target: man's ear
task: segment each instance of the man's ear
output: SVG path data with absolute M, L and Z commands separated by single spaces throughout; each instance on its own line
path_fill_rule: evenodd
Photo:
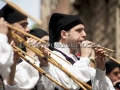
M 60 34 L 61 34 L 61 38 L 64 39 L 66 39 L 67 33 L 65 30 L 62 30 Z

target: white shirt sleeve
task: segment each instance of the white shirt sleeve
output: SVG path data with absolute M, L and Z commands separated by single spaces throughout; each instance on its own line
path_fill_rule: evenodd
M 10 72 L 10 67 L 13 63 L 13 52 L 12 48 L 8 43 L 8 39 L 6 35 L 4 34 L 0 34 L 0 75 L 2 75 L 2 78 L 5 79 L 8 75 Z
M 5 90 L 19 90 L 18 87 L 17 83 L 15 81 L 13 86 L 8 85 L 6 81 L 7 80 L 4 80 L 5 88 Z
M 91 79 L 92 83 L 92 86 L 93 90 L 102 90 L 100 89 L 105 90 L 115 90 L 115 87 L 114 89 L 113 85 L 111 81 L 106 75 L 105 71 L 102 71 L 98 69 L 96 69 L 96 73 L 94 77 L 94 74 Z
M 16 66 L 16 71 L 14 80 L 15 84 L 15 85 L 12 86 L 8 85 L 5 81 L 5 86 L 6 90 L 30 90 L 34 88 L 34 87 L 37 83 L 39 79 L 39 74 L 37 70 L 28 63 L 22 59 L 23 61 Z M 38 66 L 39 66 L 39 61 L 34 62 L 34 60 L 27 56 L 25 56 L 28 60 Z

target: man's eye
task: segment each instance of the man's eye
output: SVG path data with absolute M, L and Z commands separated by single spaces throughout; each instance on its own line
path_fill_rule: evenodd
M 24 22 L 19 24 L 24 28 L 26 28 L 28 24 L 27 22 Z
M 83 30 L 81 29 L 77 29 L 78 32 L 81 32 Z

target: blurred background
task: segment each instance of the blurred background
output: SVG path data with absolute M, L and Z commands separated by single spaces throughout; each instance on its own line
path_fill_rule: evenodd
M 76 14 L 80 16 L 80 17 L 83 21 L 85 25 L 85 30 L 87 34 L 87 39 L 103 46 L 117 51 L 114 53 L 108 51 L 107 53 L 118 60 L 120 60 L 120 0 L 10 0 L 19 6 L 28 13 L 40 20 L 42 20 L 43 24 L 41 26 L 37 26 L 37 24 L 31 20 L 29 18 L 29 27 L 32 28 L 39 27 L 47 31 L 48 31 L 48 27 L 49 19 L 52 13 L 54 12 L 58 12 L 68 14 Z M 0 9 L 4 3 L 3 0 L 0 0 Z M 107 60 L 109 60 L 108 58 Z

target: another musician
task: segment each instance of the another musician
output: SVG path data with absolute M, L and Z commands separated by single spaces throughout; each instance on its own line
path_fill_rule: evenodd
M 25 64 L 21 64 L 19 66 L 18 62 L 20 58 L 16 53 L 14 56 L 14 63 L 11 67 L 11 71 L 9 75 L 5 81 L 5 89 L 8 90 L 23 90 L 27 89 L 28 90 L 35 88 L 34 87 L 37 83 L 39 79 L 39 74 L 37 70 L 36 70 L 32 67 L 32 69 L 28 68 L 31 67 L 29 64 L 28 67 L 24 68 L 21 68 L 23 67 L 21 66 Z M 17 28 L 25 32 L 29 32 L 30 31 L 27 25 L 28 25 L 27 17 L 17 11 L 12 8 L 7 4 L 0 10 L 0 17 L 3 17 L 8 23 Z M 15 31 L 11 29 L 10 29 L 8 33 L 9 41 L 10 43 L 12 39 L 13 41 L 14 39 L 14 42 L 18 47 L 20 43 L 19 43 L 17 39 L 12 38 L 11 33 L 11 32 L 19 35 L 23 38 L 27 38 L 26 37 L 25 35 Z M 29 73 L 30 71 L 34 71 L 34 73 L 26 74 L 27 70 Z M 20 74 L 18 69 L 23 70 L 22 74 L 21 72 Z M 19 76 L 19 75 L 25 75 L 20 77 Z M 7 58 L 7 56 L 4 56 L 4 58 Z M 39 66 L 39 63 L 36 64 Z M 7 49 L 6 46 L 5 48 Z M 25 71 L 26 69 L 26 72 L 23 71 Z
M 82 81 L 87 83 L 87 82 L 91 80 L 92 86 L 92 90 L 113 90 L 113 86 L 109 83 L 112 83 L 108 81 L 105 76 L 105 56 L 102 54 L 106 53 L 101 49 L 96 50 L 96 61 L 97 67 L 96 69 L 92 68 L 89 66 L 90 60 L 89 58 L 91 53 L 92 48 L 86 46 L 88 45 L 88 46 L 92 44 L 92 42 L 88 41 L 84 41 L 86 36 L 84 24 L 77 15 L 68 15 L 60 13 L 53 13 L 50 19 L 49 24 L 49 33 L 50 45 L 50 49 L 54 51 L 53 52 L 57 54 L 61 57 L 69 61 L 72 64 L 69 64 L 61 59 L 55 55 L 51 54 L 52 59 L 53 58 L 75 76 Z M 48 67 L 43 68 L 46 72 L 55 79 L 63 85 L 64 85 L 71 90 L 79 90 L 80 88 L 70 77 L 61 70 L 52 64 L 50 63 L 48 63 Z M 43 76 L 44 81 L 43 82 L 47 90 L 53 90 L 56 88 L 60 90 L 63 90 L 63 88 L 62 88 Z M 81 56 L 79 59 L 75 54 L 78 48 L 81 52 Z M 82 45 L 80 48 L 80 44 Z

